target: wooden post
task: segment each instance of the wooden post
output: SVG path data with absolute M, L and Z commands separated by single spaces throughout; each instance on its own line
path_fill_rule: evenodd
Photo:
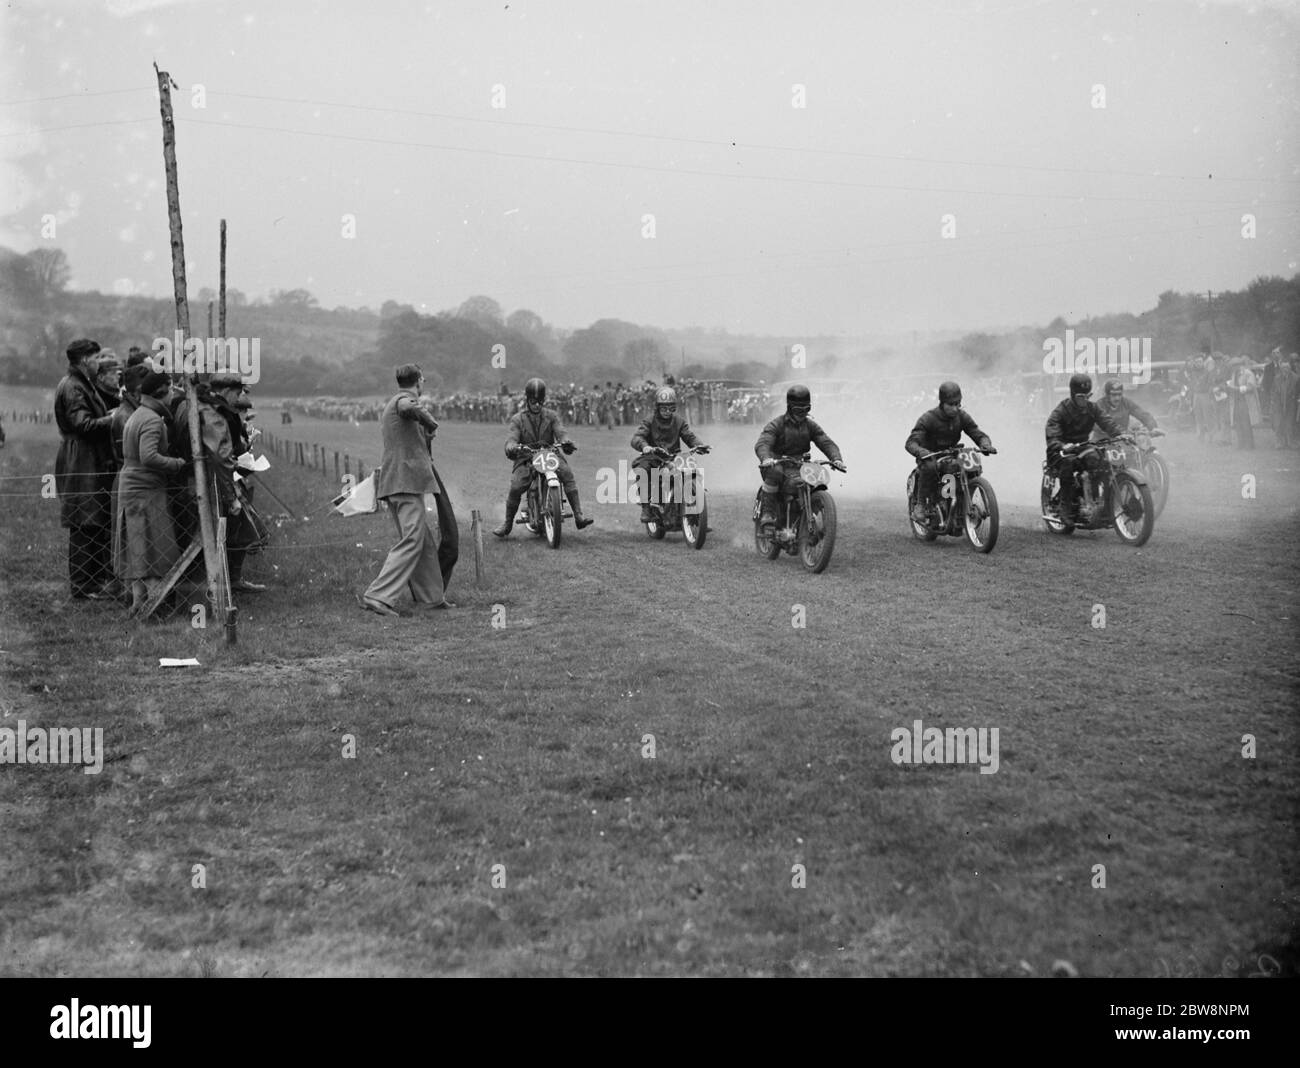
M 350 457 L 345 452 L 343 466 L 345 475 L 351 473 L 350 466 Z
M 175 133 L 170 94 L 172 81 L 168 73 L 160 70 L 154 63 L 160 98 L 175 303 L 177 314 L 177 326 L 184 343 L 190 340 L 190 323 L 187 299 L 186 269 L 175 150 Z M 215 533 L 200 426 L 194 373 L 185 373 L 182 361 L 182 378 L 185 384 L 190 440 L 208 590 L 218 614 L 224 615 L 225 605 L 217 602 L 220 566 L 216 549 Z M 184 359 L 183 350 L 174 354 L 174 359 Z
M 364 481 L 365 475 L 364 467 L 360 460 L 358 461 L 357 480 L 358 483 Z
M 335 483 L 341 483 L 340 474 L 340 463 L 339 454 L 336 449 L 333 454 L 334 462 L 334 471 Z
M 475 561 L 476 584 L 481 587 L 484 583 L 484 573 L 482 527 L 481 515 L 479 509 L 473 509 L 471 513 L 472 521 L 471 526 L 474 545 Z
M 214 302 L 209 299 L 207 309 L 207 337 L 211 339 L 214 335 L 213 333 L 214 325 L 213 317 L 214 307 Z
M 224 340 L 226 336 L 227 323 L 226 310 L 226 263 L 227 229 L 226 220 L 222 219 L 220 223 L 220 262 L 219 285 L 219 310 L 218 314 L 219 336 Z

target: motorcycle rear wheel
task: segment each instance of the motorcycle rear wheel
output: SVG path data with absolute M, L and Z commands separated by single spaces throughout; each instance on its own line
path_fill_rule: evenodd
M 805 569 L 815 574 L 823 572 L 829 564 L 834 546 L 837 527 L 837 516 L 835 502 L 827 491 L 811 494 L 811 513 L 800 517 L 799 541 L 800 557 Z
M 912 516 L 912 510 L 917 502 L 917 475 L 915 471 L 908 475 L 907 486 L 907 497 L 908 521 L 913 537 L 918 540 L 926 543 L 935 541 L 939 535 L 933 530 L 928 522 L 924 523 L 917 522 Z
M 997 499 L 989 482 L 980 476 L 969 480 L 969 499 L 966 503 L 964 522 L 965 536 L 972 549 L 979 553 L 988 553 L 995 547 L 999 531 L 999 515 Z
M 762 501 L 762 491 L 759 491 L 755 504 L 753 517 L 755 545 L 756 551 L 762 556 L 769 560 L 774 560 L 780 554 L 780 545 L 772 535 L 772 528 L 763 526 L 760 521 Z
M 1058 512 L 1053 512 L 1051 506 L 1051 491 L 1049 486 L 1045 485 L 1041 487 L 1041 512 L 1045 526 L 1052 533 L 1063 535 L 1072 535 L 1075 529 L 1074 524 L 1061 518 Z

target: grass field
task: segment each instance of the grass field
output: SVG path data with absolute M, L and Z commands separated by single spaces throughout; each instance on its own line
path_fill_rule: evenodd
M 836 487 L 841 531 L 828 572 L 811 577 L 790 557 L 767 563 L 752 550 L 753 431 L 708 429 L 711 533 L 703 551 L 645 538 L 633 506 L 595 503 L 595 471 L 630 458 L 625 431 L 582 430 L 573 466 L 595 525 L 552 550 L 520 529 L 505 543 L 487 538 L 485 585 L 475 586 L 468 510 L 498 523 L 508 474 L 500 427 L 444 423 L 436 453 L 462 522 L 462 558 L 450 591 L 458 610 L 386 620 L 359 611 L 352 597 L 375 574 L 392 538 L 386 515 L 347 519 L 328 515 L 333 478 L 279 465 L 266 482 L 298 514 L 247 572 L 273 588 L 241 602 L 239 646 L 188 621 L 138 628 L 113 607 L 69 601 L 59 508 L 36 489 L 58 446 L 50 426 L 12 425 L 0 461 L 4 498 L 0 724 L 103 727 L 107 759 L 99 776 L 68 767 L 0 764 L 0 975 L 1048 975 L 1061 959 L 1086 976 L 1297 972 L 1297 617 L 1300 462 L 1270 444 L 1250 455 L 1170 437 L 1174 493 L 1146 548 L 1129 549 L 1112 533 L 1048 536 L 1035 510 L 1037 453 L 1004 449 L 985 469 L 1003 502 L 1001 540 L 988 557 L 953 541 L 915 543 L 903 518 L 901 432 L 846 435 L 849 477 Z M 894 764 L 890 732 L 921 719 L 926 726 L 999 729 L 1000 767 Z M 378 428 L 298 419 L 284 434 L 378 462 Z M 194 655 L 200 668 L 160 669 L 158 657 Z M 1244 473 L 1256 477 L 1255 499 L 1242 499 Z

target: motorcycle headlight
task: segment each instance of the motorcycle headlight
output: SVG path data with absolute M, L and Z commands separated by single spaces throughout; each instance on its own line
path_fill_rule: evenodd
M 822 465 L 813 463 L 803 463 L 800 468 L 800 474 L 802 479 L 808 484 L 814 486 L 824 484 L 827 480 L 825 472 Z
M 1125 450 L 1118 448 L 1108 448 L 1106 451 L 1107 460 L 1113 464 L 1120 464 L 1124 461 L 1125 455 Z
M 672 458 L 672 467 L 678 471 L 684 471 L 688 469 L 689 465 L 688 457 L 685 454 L 679 453 Z

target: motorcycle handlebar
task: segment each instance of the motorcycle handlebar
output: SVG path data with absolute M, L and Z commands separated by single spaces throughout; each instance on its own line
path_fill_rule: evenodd
M 967 446 L 955 446 L 950 448 L 923 454 L 917 457 L 918 462 L 922 462 L 957 455 L 965 451 L 978 452 L 986 456 L 996 454 L 996 448 L 973 447 Z

